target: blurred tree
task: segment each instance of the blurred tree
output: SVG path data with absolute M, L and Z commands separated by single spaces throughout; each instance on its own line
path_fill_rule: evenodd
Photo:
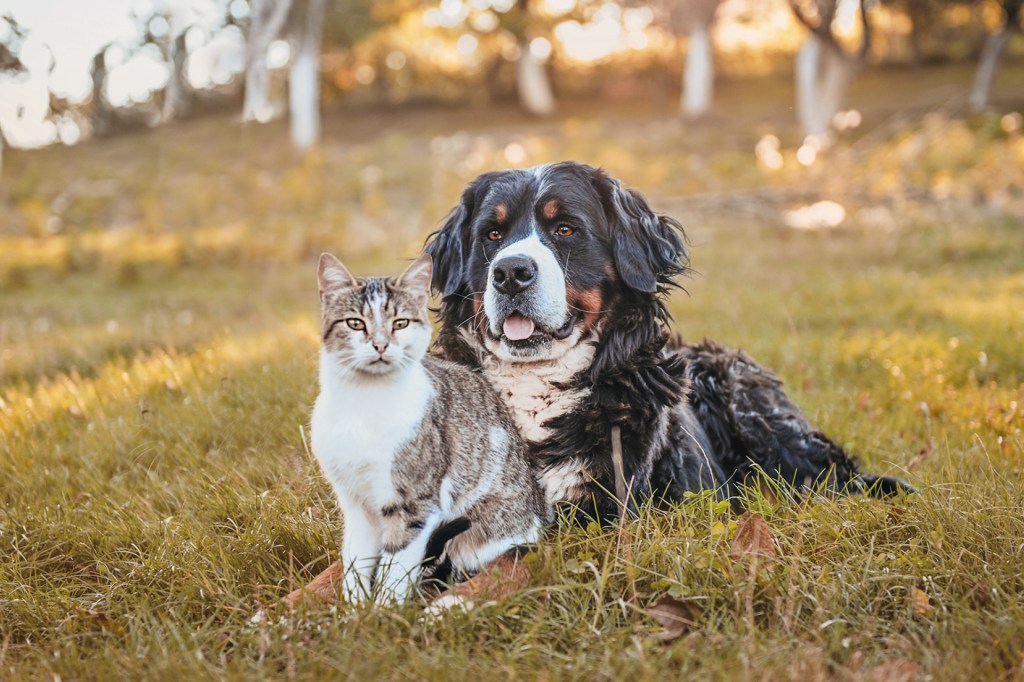
M 292 0 L 253 0 L 246 50 L 245 85 L 242 119 L 246 121 L 266 122 L 273 118 L 274 110 L 270 97 L 270 83 L 267 62 L 267 52 L 271 43 L 279 37 L 285 24 L 292 6 Z
M 547 56 L 541 54 L 543 45 L 547 45 L 550 52 L 550 45 L 548 41 L 534 43 L 534 38 L 531 34 L 531 0 L 518 0 L 517 10 L 523 17 L 523 29 L 518 35 L 519 56 L 516 63 L 517 87 L 520 104 L 525 111 L 533 116 L 546 117 L 552 115 L 555 110 L 555 101 L 549 78 L 542 59 Z
M 810 32 L 797 54 L 795 63 L 796 105 L 799 123 L 805 135 L 824 135 L 830 132 L 833 119 L 839 111 L 851 78 L 865 61 L 871 44 L 871 25 L 869 21 L 866 0 L 857 0 L 862 27 L 860 46 L 855 53 L 847 52 L 835 35 L 833 26 L 840 0 L 815 0 L 809 3 L 803 0 L 788 0 L 794 15 Z M 814 12 L 808 12 L 808 3 Z
M 714 68 L 713 47 L 711 36 L 716 16 L 721 0 L 673 0 L 668 7 L 674 32 L 688 35 L 683 72 L 682 91 L 680 102 L 681 112 L 688 118 L 697 119 L 707 114 L 711 110 L 714 82 Z
M 192 106 L 192 90 L 188 82 L 185 71 L 188 55 L 188 46 L 186 35 L 191 26 L 187 19 L 186 8 L 169 0 L 160 0 L 148 5 L 140 5 L 144 13 L 136 13 L 133 9 L 133 16 L 142 26 L 141 48 L 151 44 L 157 48 L 168 70 L 168 79 L 164 90 L 160 118 L 163 122 L 187 116 Z
M 104 87 L 108 73 L 107 54 L 114 43 L 107 43 L 94 55 L 91 68 L 92 92 L 91 98 L 92 112 L 91 116 L 93 133 L 98 136 L 105 136 L 113 132 L 115 125 L 115 110 L 110 104 L 104 92 Z
M 985 108 L 988 104 L 992 83 L 1000 64 L 1003 52 L 1013 33 L 1021 30 L 1022 15 L 1024 15 L 1024 0 L 1004 0 L 1000 3 L 1003 16 L 1003 21 L 999 28 L 988 37 L 983 48 L 969 100 L 970 109 L 979 110 Z
M 319 72 L 325 15 L 327 8 L 328 0 L 301 0 L 294 5 L 296 10 L 293 49 L 289 80 L 289 96 L 290 126 L 293 145 L 300 151 L 308 150 L 318 141 L 320 134 L 320 91 Z
M 17 75 L 25 73 L 25 67 L 20 58 L 20 52 L 27 32 L 16 20 L 11 14 L 0 16 L 0 42 L 0 76 Z M 2 175 L 3 165 L 3 157 L 6 141 L 2 126 L 0 126 L 0 175 Z
M 192 89 L 186 75 L 186 68 L 188 56 L 187 33 L 187 28 L 175 34 L 171 40 L 167 41 L 168 47 L 165 53 L 169 67 L 169 75 L 165 93 L 162 120 L 166 121 L 176 118 L 186 117 L 190 112 L 192 105 Z

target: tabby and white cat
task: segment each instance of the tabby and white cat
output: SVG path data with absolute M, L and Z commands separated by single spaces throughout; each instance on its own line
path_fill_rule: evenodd
M 470 369 L 426 355 L 432 331 L 427 310 L 431 272 L 430 256 L 423 255 L 398 278 L 354 278 L 336 257 L 323 253 L 318 268 L 323 332 L 319 371 L 320 389 L 311 418 L 312 447 L 337 495 L 344 517 L 342 556 L 345 573 L 342 589 L 346 598 L 357 601 L 372 596 L 381 601 L 402 601 L 413 595 L 425 560 L 437 559 L 442 549 L 456 571 L 471 575 L 514 547 L 535 542 L 552 513 L 531 470 L 513 420 L 487 380 Z

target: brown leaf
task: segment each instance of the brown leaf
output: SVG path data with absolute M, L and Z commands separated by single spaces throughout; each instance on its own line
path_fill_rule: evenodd
M 933 610 L 928 595 L 923 591 L 917 588 L 913 588 L 911 592 L 911 603 L 912 613 L 915 618 L 922 618 L 926 616 Z
M 664 630 L 651 636 L 662 641 L 672 641 L 691 631 L 701 613 L 701 607 L 692 601 L 683 601 L 665 594 L 644 611 L 662 626 Z
M 103 629 L 118 635 L 124 634 L 125 630 L 121 624 L 111 619 L 108 614 L 91 609 L 75 608 L 76 614 L 80 621 L 89 621 L 97 625 Z
M 762 516 L 752 512 L 747 512 L 740 518 L 730 550 L 730 555 L 735 562 L 754 557 L 765 559 L 770 562 L 775 559 L 776 553 L 770 528 Z
M 880 664 L 872 668 L 869 672 L 867 679 L 871 682 L 910 682 L 917 674 L 920 670 L 920 666 L 916 663 L 905 659 L 894 659 Z

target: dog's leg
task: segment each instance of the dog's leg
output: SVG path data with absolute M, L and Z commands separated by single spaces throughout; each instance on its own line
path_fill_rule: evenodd
M 506 599 L 526 584 L 530 576 L 529 570 L 522 558 L 520 550 L 513 550 L 499 557 L 479 573 L 465 582 L 459 583 L 442 592 L 433 599 L 427 610 L 436 614 L 453 607 L 472 608 L 475 604 Z

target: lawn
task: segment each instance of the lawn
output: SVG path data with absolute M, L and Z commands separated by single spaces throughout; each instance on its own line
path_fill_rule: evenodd
M 658 107 L 615 109 L 600 119 L 581 109 L 542 125 L 497 112 L 485 125 L 477 112 L 416 112 L 330 124 L 325 147 L 307 158 L 291 157 L 279 125 L 245 130 L 224 119 L 202 120 L 104 143 L 8 155 L 0 207 L 0 679 L 380 678 L 385 679 L 1024 679 L 1024 232 L 1017 211 L 1024 196 L 1024 140 L 997 117 L 895 120 L 881 105 L 865 108 L 865 126 L 809 169 L 793 160 L 792 134 L 768 115 L 712 122 L 695 134 Z M 701 496 L 614 529 L 560 527 L 531 557 L 532 583 L 509 601 L 428 621 L 418 607 L 309 609 L 286 620 L 252 627 L 248 618 L 333 561 L 341 538 L 337 507 L 306 446 L 318 343 L 314 256 L 327 248 L 343 255 L 357 273 L 397 272 L 457 198 L 464 181 L 486 168 L 568 157 L 603 164 L 688 225 L 695 271 L 670 303 L 679 334 L 740 346 L 777 371 L 812 419 L 858 457 L 868 471 L 905 476 L 922 492 L 893 502 L 815 498 L 795 503 L 751 492 L 747 505 L 767 521 L 776 557 L 753 562 L 735 539 L 742 516 Z M 841 202 L 849 218 L 840 228 L 808 231 L 785 227 L 782 209 L 823 198 Z M 673 640 L 645 610 L 667 594 L 687 605 L 697 622 Z M 767 132 L 782 138 L 785 166 L 776 172 L 759 167 L 752 150 Z M 945 92 L 925 83 L 915 96 L 924 108 Z

